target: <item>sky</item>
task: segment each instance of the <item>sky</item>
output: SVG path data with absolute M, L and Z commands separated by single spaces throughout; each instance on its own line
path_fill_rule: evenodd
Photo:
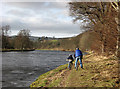
M 3 2 L 2 4 L 2 8 L 0 8 L 0 11 L 2 11 L 2 13 L 0 13 L 0 17 L 2 17 L 2 21 L 1 19 L 0 24 L 2 23 L 2 25 L 10 25 L 11 27 L 11 31 L 10 35 L 17 35 L 20 30 L 25 29 L 29 29 L 32 36 L 36 36 L 40 37 L 42 36 L 53 37 L 59 38 L 70 37 L 75 36 L 81 33 L 80 26 L 81 25 L 77 23 L 73 23 L 73 17 L 69 16 L 69 8 L 67 2 Z

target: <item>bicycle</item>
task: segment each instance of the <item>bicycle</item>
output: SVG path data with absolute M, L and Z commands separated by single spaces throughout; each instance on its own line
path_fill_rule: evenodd
M 77 72 L 79 65 L 79 63 L 77 59 L 77 67 L 75 68 Z

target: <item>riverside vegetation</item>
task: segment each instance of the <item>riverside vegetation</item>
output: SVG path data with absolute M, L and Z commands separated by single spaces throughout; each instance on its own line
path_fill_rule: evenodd
M 78 71 L 75 70 L 73 65 L 71 70 L 70 70 L 66 67 L 68 66 L 67 64 L 63 65 L 60 66 L 55 69 L 48 72 L 44 74 L 43 74 L 34 81 L 30 86 L 31 89 L 42 87 L 117 87 L 119 86 L 118 67 L 118 60 L 113 56 L 106 57 L 102 56 L 99 56 L 94 53 L 87 54 L 89 55 L 84 56 L 83 61 L 84 69 L 81 69 L 79 65 L 79 67 Z

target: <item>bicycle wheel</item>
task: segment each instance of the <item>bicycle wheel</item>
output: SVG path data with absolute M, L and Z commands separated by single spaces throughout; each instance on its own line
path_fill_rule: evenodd
M 76 71 L 77 71 L 79 66 L 78 61 L 77 64 Z
M 70 63 L 69 69 L 70 71 L 72 67 L 72 63 Z

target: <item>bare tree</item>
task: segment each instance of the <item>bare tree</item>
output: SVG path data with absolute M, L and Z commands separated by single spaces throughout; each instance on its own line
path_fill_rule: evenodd
M 116 52 L 117 57 L 120 58 L 120 1 L 118 2 L 111 2 L 112 7 L 117 11 L 117 14 L 115 18 L 117 24 L 117 28 L 118 34 L 117 35 L 117 39 Z
M 30 30 L 27 30 L 23 29 L 22 31 L 21 29 L 17 36 L 15 43 L 15 47 L 22 50 L 25 49 L 31 49 L 32 47 L 32 43 L 29 38 L 30 34 Z
M 109 30 L 105 28 L 108 27 L 109 27 L 107 23 L 111 23 L 109 22 L 107 22 L 109 17 L 110 16 L 112 12 L 112 8 L 110 3 L 108 2 L 93 2 L 95 3 L 91 2 L 79 2 L 75 1 L 77 2 L 71 2 L 69 3 L 70 9 L 70 14 L 73 18 L 74 16 L 74 21 L 83 20 L 83 22 L 88 23 L 89 27 L 99 34 L 99 36 L 101 40 L 101 51 L 103 54 L 105 50 L 106 36 L 108 31 Z M 96 27 L 100 27 L 96 29 L 96 28 L 94 29 L 95 25 Z M 114 19 L 114 16 L 113 17 Z
M 5 25 L 5 26 L 0 27 L 1 32 L 2 34 L 1 33 L 2 41 L 2 48 L 5 49 L 9 49 L 10 48 L 9 37 L 8 38 L 10 30 L 10 26 L 9 25 Z

